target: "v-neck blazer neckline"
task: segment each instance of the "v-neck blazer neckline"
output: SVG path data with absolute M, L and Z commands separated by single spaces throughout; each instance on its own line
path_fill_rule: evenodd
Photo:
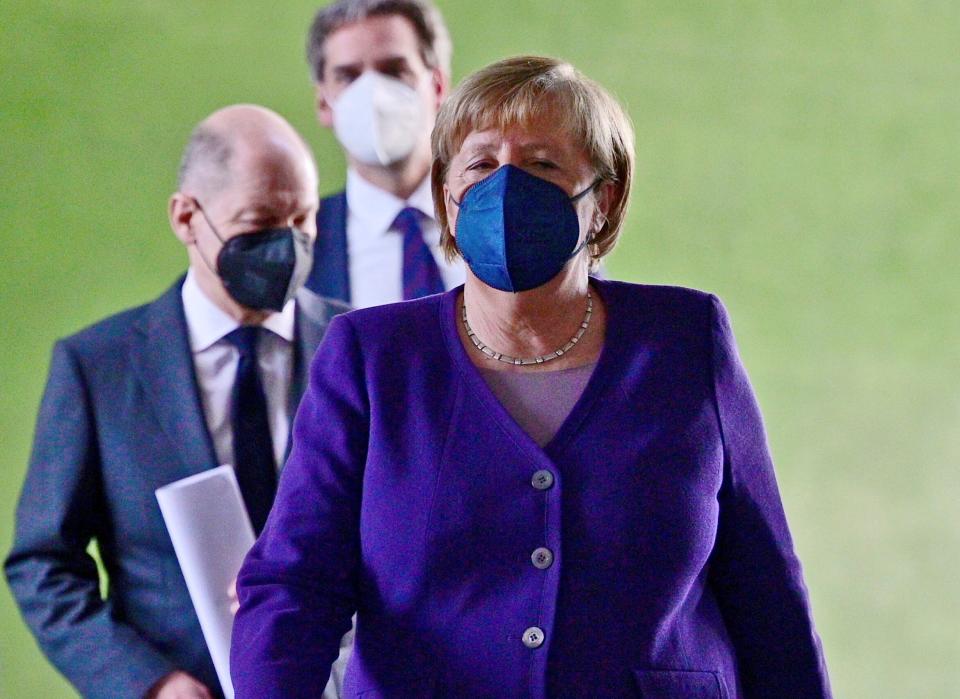
M 520 449 L 541 452 L 550 457 L 560 452 L 579 431 L 581 426 L 593 413 L 595 404 L 604 391 L 615 381 L 622 327 L 618 321 L 613 290 L 608 282 L 591 277 L 590 286 L 600 296 L 606 307 L 606 330 L 602 348 L 593 371 L 582 393 L 552 439 L 541 447 L 519 424 L 498 399 L 481 374 L 480 369 L 473 364 L 459 336 L 458 329 L 457 299 L 463 291 L 462 285 L 444 295 L 440 309 L 443 334 L 447 349 L 462 378 L 469 396 L 481 402 L 489 415 L 493 416 Z

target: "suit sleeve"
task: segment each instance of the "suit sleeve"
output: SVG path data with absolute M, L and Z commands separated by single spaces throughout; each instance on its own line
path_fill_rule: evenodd
M 109 599 L 101 599 L 99 574 L 94 559 L 86 552 L 91 540 L 104 533 L 106 513 L 99 471 L 100 466 L 93 411 L 81 368 L 66 342 L 60 342 L 54 348 L 49 379 L 41 404 L 29 468 L 17 509 L 14 545 L 5 563 L 6 577 L 24 618 L 47 657 L 85 697 L 142 696 L 158 679 L 176 668 L 132 628 L 116 620 Z
M 712 351 L 714 390 L 724 449 L 723 483 L 719 495 L 720 513 L 716 547 L 711 564 L 710 580 L 737 653 L 740 678 L 747 697 L 787 697 L 826 698 L 831 696 L 828 678 L 820 641 L 814 629 L 808 597 L 780 498 L 759 409 L 738 353 L 725 309 L 717 298 L 712 299 Z
M 245 560 L 238 577 L 240 609 L 235 619 L 231 649 L 231 674 L 237 698 L 314 697 L 338 653 L 341 636 L 351 628 L 351 617 L 357 606 L 356 592 L 359 555 L 359 516 L 362 481 L 369 435 L 369 409 L 360 348 L 348 316 L 335 316 L 313 360 L 309 384 L 294 422 L 294 442 L 289 460 L 283 470 L 275 503 L 261 536 Z

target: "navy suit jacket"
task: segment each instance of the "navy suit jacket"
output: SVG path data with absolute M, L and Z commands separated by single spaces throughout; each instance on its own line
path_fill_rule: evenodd
M 220 687 L 154 494 L 157 487 L 218 465 L 196 385 L 179 282 L 153 303 L 120 313 L 55 344 L 46 392 L 41 403 L 31 461 L 17 512 L 14 546 L 4 566 L 8 581 L 27 622 L 47 656 L 83 695 L 93 697 L 140 697 L 163 675 L 178 668 L 190 672 L 219 695 Z M 298 295 L 293 379 L 290 398 L 292 415 L 304 388 L 308 364 L 332 316 L 346 308 L 305 291 Z M 109 594 L 102 600 L 97 566 L 86 549 L 95 538 L 109 578 Z
M 321 200 L 317 218 L 317 235 L 314 246 L 314 264 L 305 286 L 318 295 L 347 303 L 351 303 L 347 243 L 347 204 L 345 190 Z

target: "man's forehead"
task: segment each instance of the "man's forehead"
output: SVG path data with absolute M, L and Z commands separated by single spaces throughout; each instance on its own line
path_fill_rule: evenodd
M 306 146 L 294 132 L 265 132 L 246 139 L 237 138 L 233 167 L 242 177 L 255 180 L 262 186 L 274 180 L 315 179 L 316 172 Z
M 227 216 L 238 217 L 252 213 L 274 213 L 280 211 L 311 208 L 317 204 L 317 194 L 316 177 L 310 172 L 301 168 L 294 170 L 287 168 L 241 168 L 237 169 L 227 185 L 215 195 Z
M 400 58 L 410 61 L 419 57 L 420 47 L 416 32 L 409 20 L 401 15 L 392 15 L 373 16 L 342 26 L 330 34 L 324 45 L 325 61 L 332 67 L 362 63 L 371 63 Z
M 316 195 L 308 190 L 276 190 L 269 192 L 257 192 L 241 187 L 234 186 L 217 194 L 221 208 L 221 213 L 229 222 L 249 218 L 269 218 L 314 209 L 319 204 Z

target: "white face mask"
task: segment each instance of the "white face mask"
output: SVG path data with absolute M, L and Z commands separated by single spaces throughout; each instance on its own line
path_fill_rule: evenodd
M 410 156 L 422 135 L 426 116 L 418 93 L 403 82 L 369 69 L 347 87 L 332 106 L 334 132 L 341 144 L 356 160 L 369 165 L 390 165 Z

